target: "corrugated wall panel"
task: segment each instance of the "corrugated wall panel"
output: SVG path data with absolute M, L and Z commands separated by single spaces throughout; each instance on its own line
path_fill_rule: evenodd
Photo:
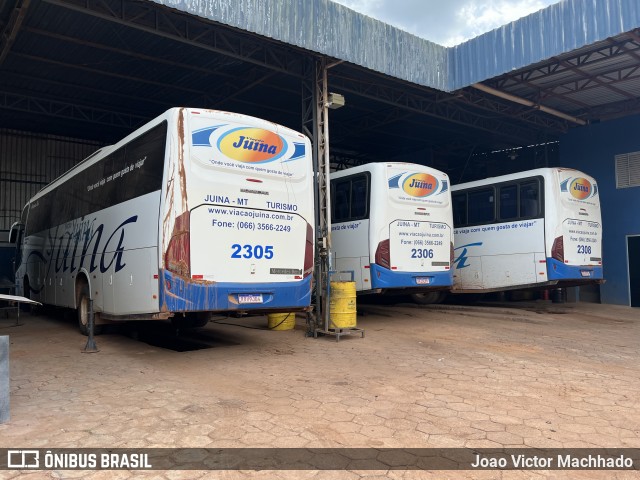
M 94 142 L 54 136 L 36 135 L 17 131 L 0 129 L 0 232 L 8 231 L 12 223 L 19 218 L 23 207 L 27 200 L 46 185 L 103 145 Z M 0 234 L 0 240 L 5 239 Z
M 448 57 L 446 48 L 413 35 L 377 20 L 355 12 L 341 5 L 324 0 L 153 0 L 151 1 L 198 16 L 343 60 L 414 83 L 442 90 L 447 88 Z
M 566 0 L 475 38 L 449 50 L 449 88 L 454 90 L 524 67 L 634 29 L 640 27 L 640 3 L 636 0 Z
M 640 27 L 640 2 L 636 0 L 566 0 L 452 48 L 443 47 L 361 14 L 328 0 L 149 0 L 178 10 L 356 64 L 407 81 L 444 91 L 452 91 L 602 40 Z

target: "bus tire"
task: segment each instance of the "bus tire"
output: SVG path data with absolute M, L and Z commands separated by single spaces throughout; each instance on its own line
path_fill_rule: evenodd
M 437 303 L 441 302 L 444 298 L 444 292 L 435 292 L 416 293 L 409 295 L 414 303 L 422 305 L 428 305 Z
M 197 315 L 193 322 L 194 329 L 195 328 L 200 328 L 205 326 L 209 323 L 210 319 L 210 314 L 207 312 L 202 312 Z
M 88 284 L 86 282 L 82 282 L 78 288 L 77 307 L 77 316 L 79 329 L 82 335 L 89 336 L 89 331 L 88 325 L 89 319 L 89 307 L 90 293 Z M 99 335 L 102 330 L 102 326 L 96 324 L 95 312 L 94 315 L 94 335 Z
M 23 280 L 23 291 L 22 293 L 25 298 L 30 299 L 31 299 L 31 290 L 28 278 L 26 275 Z M 20 310 L 24 312 L 33 312 L 33 309 L 31 304 L 25 303 L 21 303 L 19 306 Z
M 211 313 L 207 312 L 191 312 L 182 317 L 173 317 L 174 322 L 174 326 L 178 328 L 201 328 L 207 325 L 211 317 Z

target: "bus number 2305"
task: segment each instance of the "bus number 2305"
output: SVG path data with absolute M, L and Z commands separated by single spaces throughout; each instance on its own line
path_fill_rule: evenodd
M 243 245 L 237 244 L 233 244 L 231 247 L 233 251 L 230 258 L 242 258 L 249 259 L 253 258 L 257 259 L 261 259 L 263 258 L 268 260 L 273 258 L 274 255 L 273 246 L 269 245 L 264 246 L 262 245 L 251 245 L 247 244 Z

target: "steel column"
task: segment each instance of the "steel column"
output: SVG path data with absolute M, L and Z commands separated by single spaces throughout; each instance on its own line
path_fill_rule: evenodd
M 9 336 L 5 335 L 0 336 L 0 424 L 8 422 L 10 418 L 10 403 L 9 372 Z
M 313 145 L 313 163 L 315 182 L 315 189 L 314 193 L 316 203 L 315 247 L 316 327 L 323 325 L 328 325 L 329 317 L 330 285 L 329 273 L 331 269 L 331 232 L 329 174 L 330 169 L 329 152 L 328 106 L 327 60 L 323 59 L 308 62 L 308 66 L 303 86 L 303 131 L 311 138 Z

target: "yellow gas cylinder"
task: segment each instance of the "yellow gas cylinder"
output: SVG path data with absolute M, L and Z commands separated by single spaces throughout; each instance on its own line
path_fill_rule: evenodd
M 342 329 L 347 328 L 355 328 L 357 323 L 356 296 L 356 286 L 355 282 L 343 282 L 333 281 L 330 285 L 331 290 L 330 303 L 330 328 Z
M 295 325 L 295 313 L 291 312 L 289 313 L 272 313 L 268 314 L 268 328 L 272 330 L 290 330 L 294 329 Z

